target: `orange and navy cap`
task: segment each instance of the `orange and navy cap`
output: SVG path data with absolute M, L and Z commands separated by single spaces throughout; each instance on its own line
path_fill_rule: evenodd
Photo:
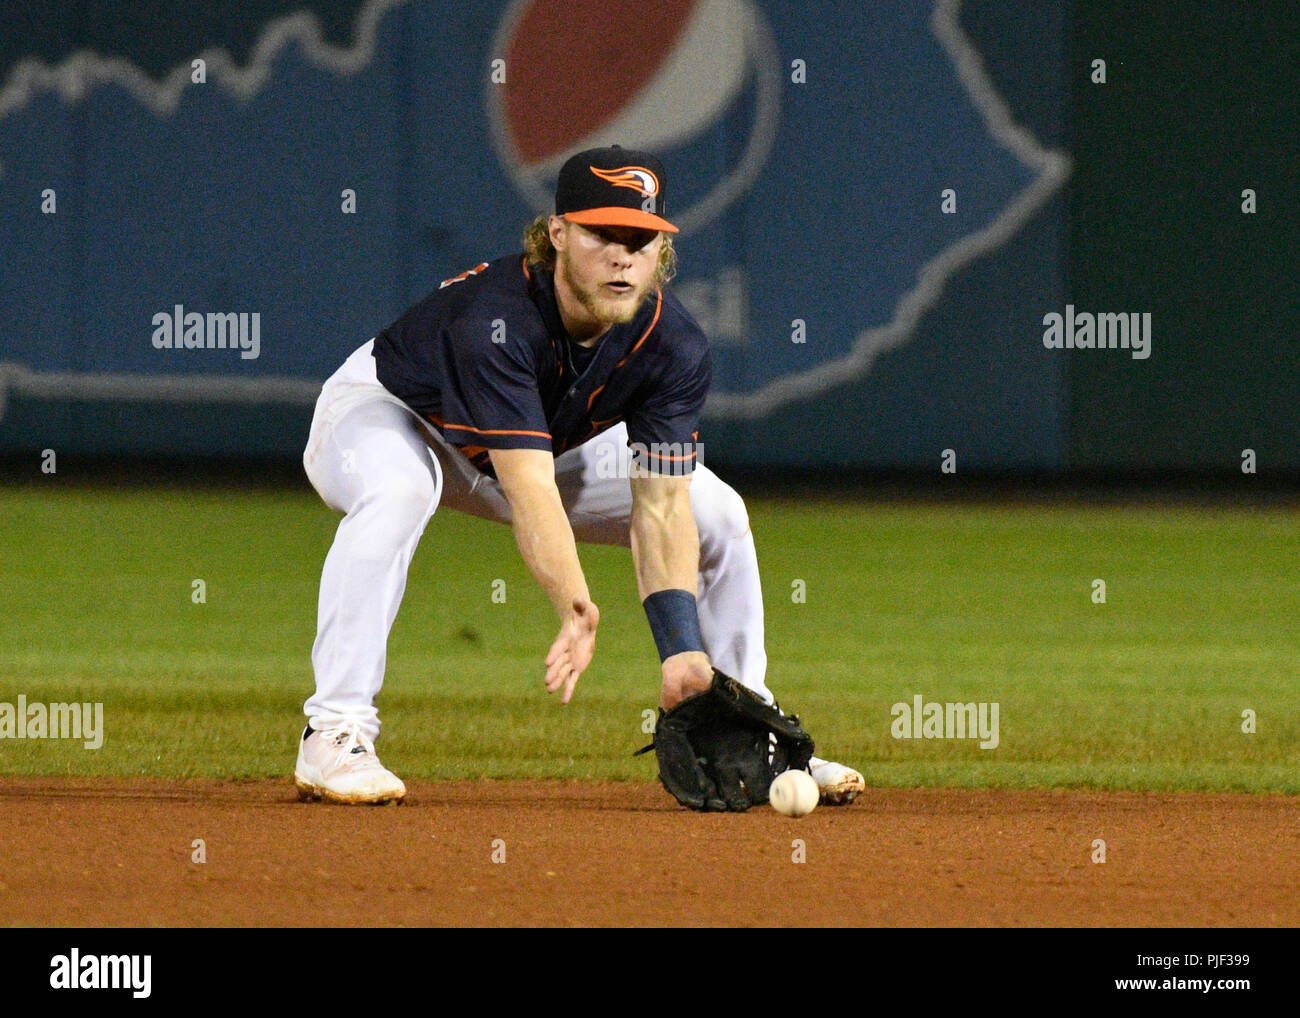
M 665 210 L 665 175 L 662 163 L 649 153 L 630 150 L 615 146 L 588 150 L 572 156 L 561 168 L 557 184 L 555 214 L 580 225 L 599 226 L 622 226 L 676 233 L 679 229 L 662 217 Z

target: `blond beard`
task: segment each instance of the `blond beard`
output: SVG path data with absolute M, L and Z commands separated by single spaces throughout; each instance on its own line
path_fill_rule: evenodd
M 603 325 L 626 324 L 633 319 L 651 290 L 653 282 L 631 292 L 631 299 L 612 300 L 601 295 L 598 291 L 582 286 L 572 273 L 571 265 L 565 252 L 557 252 L 557 266 L 563 274 L 570 291 L 580 304 L 595 321 Z

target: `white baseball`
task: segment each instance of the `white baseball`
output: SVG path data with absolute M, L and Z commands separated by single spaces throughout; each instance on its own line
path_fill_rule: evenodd
M 787 770 L 775 778 L 769 789 L 769 800 L 773 809 L 782 814 L 795 818 L 804 816 L 812 812 L 818 804 L 820 792 L 817 783 L 808 772 L 800 770 Z

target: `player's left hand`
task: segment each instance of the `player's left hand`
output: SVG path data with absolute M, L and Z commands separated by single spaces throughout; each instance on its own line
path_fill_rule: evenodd
M 683 805 L 698 811 L 743 811 L 769 801 L 769 788 L 777 775 L 789 769 L 806 770 L 815 747 L 813 741 L 794 715 L 789 717 L 735 680 L 717 671 L 708 691 L 687 697 L 659 715 L 652 744 L 659 766 L 660 778 L 667 790 Z
M 589 664 L 594 654 L 596 629 L 599 621 L 599 611 L 594 602 L 575 599 L 546 658 L 545 686 L 549 693 L 561 692 L 561 703 L 566 704 L 570 701 L 580 675 Z
M 713 683 L 714 670 L 707 654 L 703 652 L 682 652 L 664 660 L 661 667 L 661 708 L 669 710 L 688 697 L 707 691 Z

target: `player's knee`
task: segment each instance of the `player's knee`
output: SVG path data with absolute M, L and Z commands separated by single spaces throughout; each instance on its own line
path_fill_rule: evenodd
M 395 540 L 404 541 L 412 531 L 423 528 L 437 507 L 439 494 L 437 480 L 429 473 L 422 471 L 387 472 L 371 481 L 362 500 L 363 511 L 380 526 L 384 527 Z
M 717 481 L 697 498 L 692 498 L 692 506 L 702 546 L 736 539 L 743 536 L 749 531 L 750 523 L 745 503 L 739 494 L 727 484 Z

